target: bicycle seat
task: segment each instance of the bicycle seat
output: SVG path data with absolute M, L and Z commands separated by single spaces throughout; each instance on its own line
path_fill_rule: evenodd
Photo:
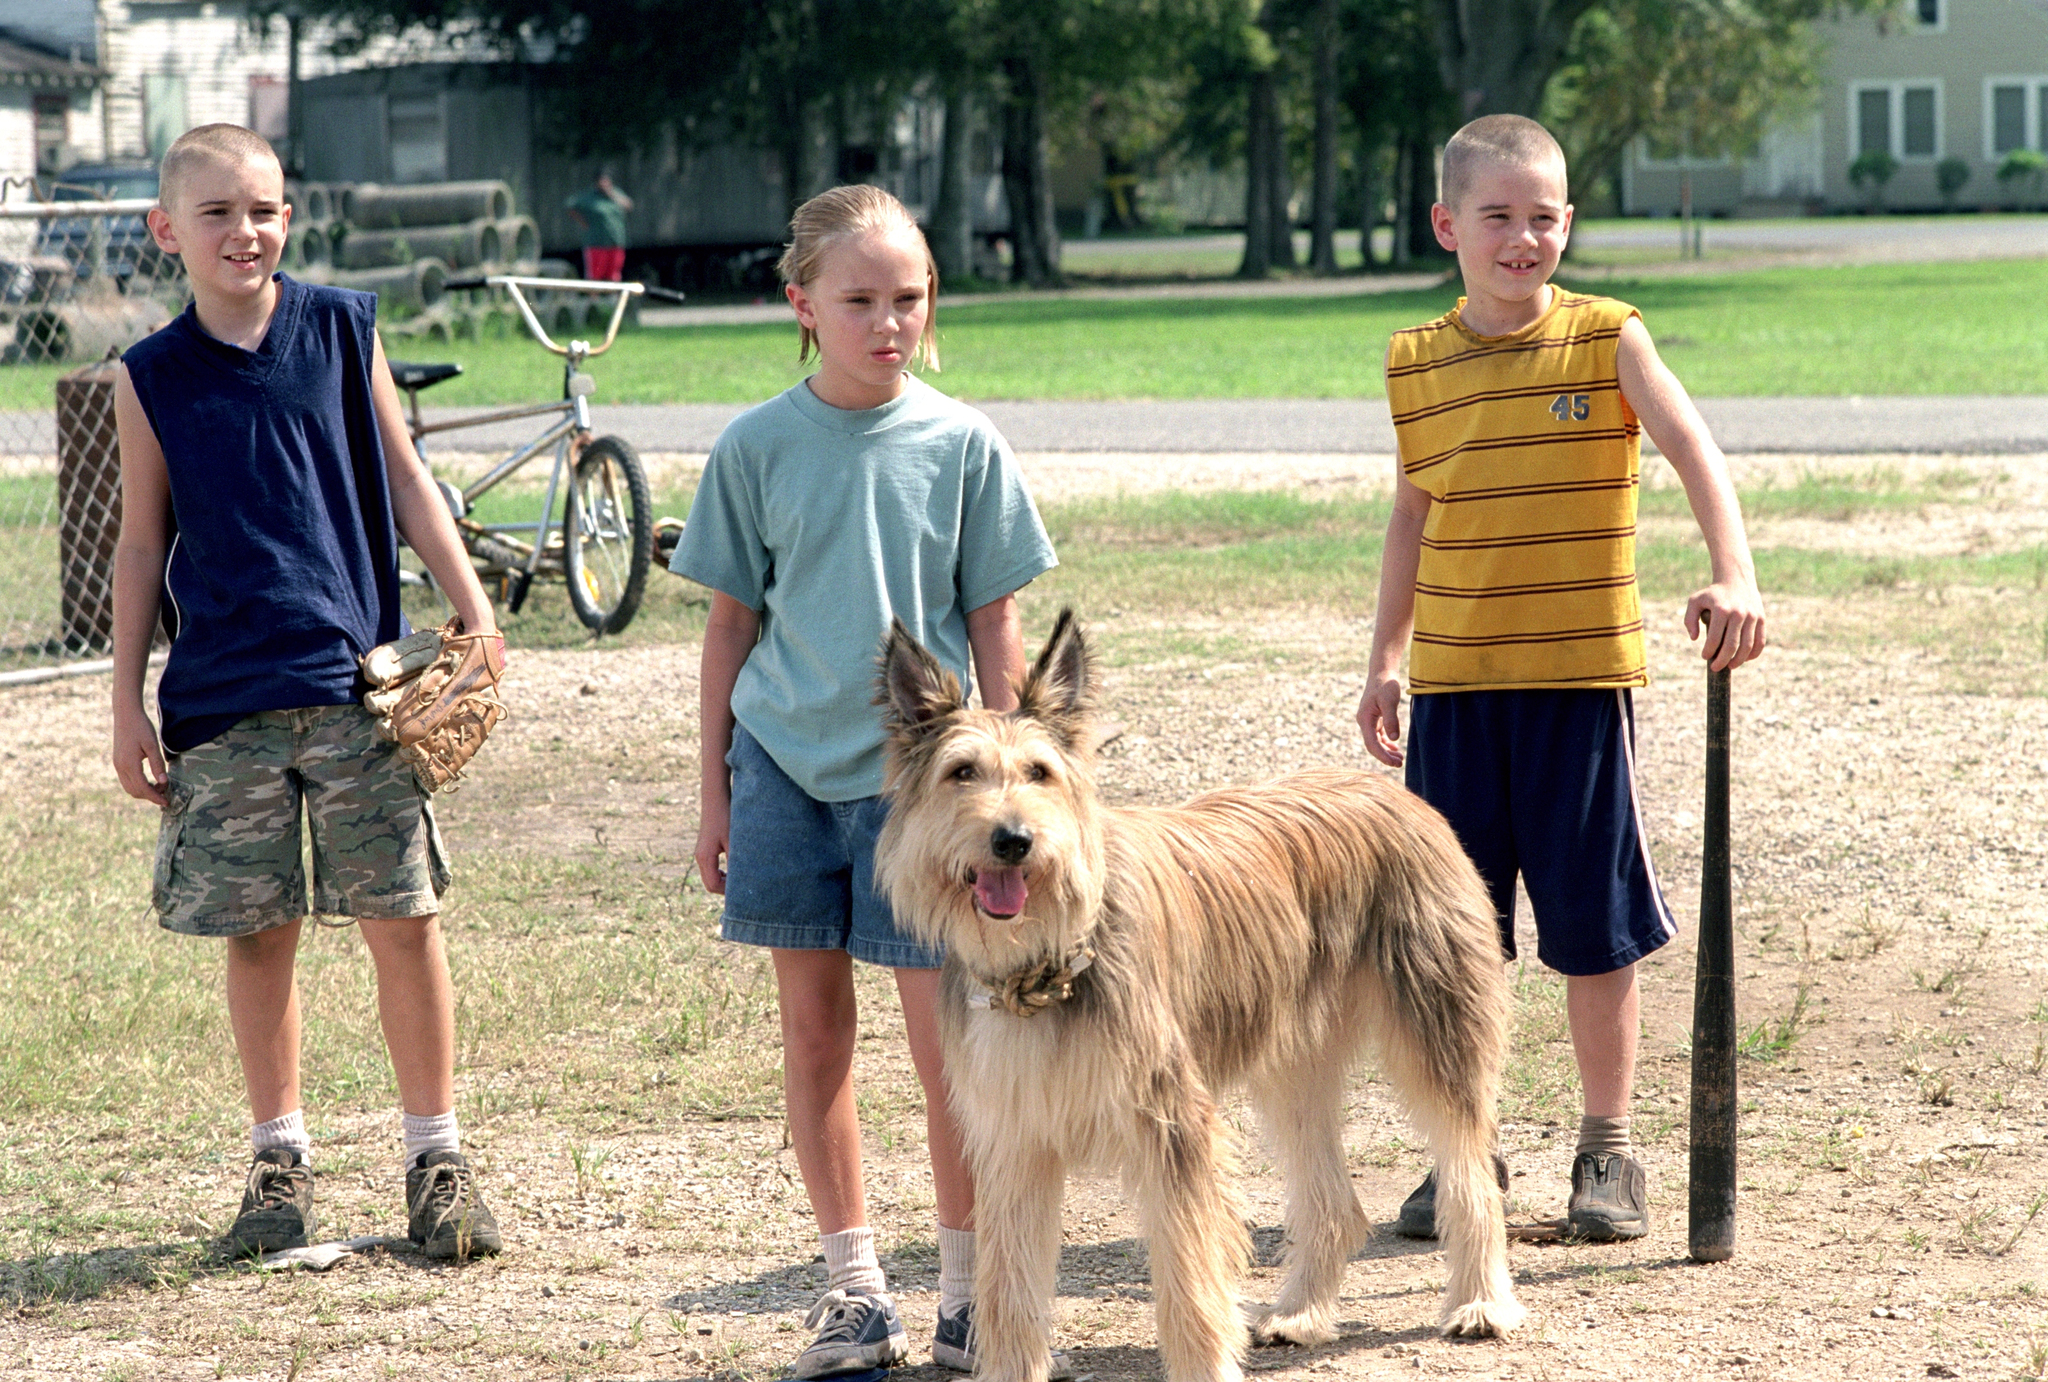
M 459 363 L 413 363 L 390 360 L 389 365 L 395 382 L 400 389 L 417 390 L 456 376 L 464 371 Z

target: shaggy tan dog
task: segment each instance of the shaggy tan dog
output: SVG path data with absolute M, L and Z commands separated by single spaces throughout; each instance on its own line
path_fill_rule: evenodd
M 1489 897 L 1449 828 L 1433 810 L 1384 776 L 1333 770 L 1298 774 L 1252 789 L 1213 792 L 1177 809 L 1109 809 L 1096 801 L 1091 720 L 1095 678 L 1082 632 L 1064 612 L 1008 715 L 967 708 L 956 680 L 898 623 L 884 647 L 880 697 L 889 725 L 890 818 L 877 846 L 877 874 L 901 921 L 924 942 L 946 946 L 941 1019 L 950 1089 L 978 1189 L 975 1349 L 981 1377 L 1038 1382 L 1046 1377 L 1064 1176 L 1070 1168 L 1117 1167 L 1148 1237 L 1161 1353 L 1171 1382 L 1238 1378 L 1247 1338 L 1235 1295 L 1250 1249 L 1219 1099 L 1242 1086 L 1262 1116 L 1287 1182 L 1288 1272 L 1277 1304 L 1253 1325 L 1259 1342 L 1329 1342 L 1346 1260 L 1371 1229 L 1351 1190 L 1341 1136 L 1346 1073 L 1370 1045 L 1439 1162 L 1437 1212 L 1450 1270 L 1440 1322 L 1445 1335 L 1503 1335 L 1524 1318 L 1507 1276 L 1502 1201 L 1489 1161 L 1510 1006 Z

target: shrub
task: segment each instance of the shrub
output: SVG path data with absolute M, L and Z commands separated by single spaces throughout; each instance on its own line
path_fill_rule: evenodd
M 1951 155 L 1941 160 L 1936 169 L 1937 185 L 1945 205 L 1952 208 L 1957 194 L 1968 182 L 1973 174 L 1967 160 L 1957 156 Z
M 1899 161 L 1885 149 L 1867 151 L 1849 165 L 1848 175 L 1852 185 L 1868 190 L 1873 208 L 1881 203 L 1884 188 L 1899 169 Z
M 2048 156 L 2034 150 L 2022 148 L 2012 150 L 2005 155 L 1996 173 L 2000 185 L 2012 187 L 2020 197 L 2023 206 L 2039 205 L 2045 176 L 2048 172 Z

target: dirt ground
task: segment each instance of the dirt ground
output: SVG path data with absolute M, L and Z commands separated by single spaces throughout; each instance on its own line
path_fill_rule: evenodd
M 1685 1258 L 1687 1059 L 1701 788 L 1701 677 L 1670 602 L 1650 608 L 1654 686 L 1637 698 L 1643 802 L 1658 864 L 1685 932 L 1643 966 L 1644 1030 L 1635 1130 L 1653 1183 L 1653 1233 L 1636 1245 L 1512 1245 L 1510 1263 L 1531 1322 L 1510 1341 L 1446 1344 L 1431 1329 L 1444 1268 L 1435 1247 L 1378 1234 L 1357 1255 L 1345 1283 L 1341 1340 L 1317 1350 L 1256 1350 L 1247 1368 L 1281 1377 L 1459 1375 L 1493 1378 L 2044 1378 L 2048 1366 L 2048 731 L 2042 700 L 1961 688 L 1938 652 L 1876 656 L 1845 630 L 1865 615 L 1818 600 L 1774 602 L 1776 647 L 1736 681 L 1734 812 L 1742 1027 L 1767 1059 L 1743 1059 L 1740 1237 L 1733 1262 L 1700 1267 Z M 24 1378 L 374 1378 L 426 1376 L 774 1377 L 800 1345 L 800 1319 L 823 1282 L 793 1157 L 773 1118 L 609 1128 L 601 1160 L 565 1152 L 562 1129 L 515 1111 L 468 1131 L 510 1246 L 503 1258 L 456 1269 L 373 1248 L 321 1275 L 219 1270 L 180 1285 L 0 1312 L 0 1375 Z M 450 801 L 442 819 L 454 849 L 658 856 L 680 877 L 694 831 L 695 647 L 524 654 L 516 665 L 517 715 L 492 743 L 476 784 Z M 1261 628 L 1086 610 L 1109 656 L 1106 704 L 1125 731 L 1105 752 L 1104 790 L 1112 800 L 1158 802 L 1296 767 L 1361 760 L 1352 716 L 1367 626 L 1309 612 Z M 1097 1382 L 1159 1376 L 1144 1249 L 1115 1183 L 1087 1178 L 1069 1185 L 1056 1341 Z M 937 1299 L 929 1174 L 894 1014 L 866 1012 L 858 1078 L 894 1116 L 866 1121 L 871 1214 L 914 1346 L 906 1382 L 934 1382 L 927 1346 Z M 105 682 L 86 679 L 0 693 L 0 789 L 99 772 Z M 1503 1107 L 1516 1221 L 1562 1213 L 1577 1112 L 1534 1082 Z M 1914 512 L 1802 534 L 1840 546 L 1934 551 L 2039 539 L 2044 509 L 2029 478 L 1999 516 Z M 1423 1170 L 1413 1138 L 1370 1077 L 1358 1081 L 1347 1139 L 1361 1203 L 1384 1221 Z M 1244 1296 L 1269 1301 L 1278 1285 L 1280 1185 L 1248 1121 L 1243 1179 L 1260 1254 Z M 395 1203 L 396 1165 L 344 1148 L 323 1164 L 322 1192 L 341 1208 Z M 1569 1052 L 1547 981 L 1531 967 L 1517 1048 L 1537 1072 L 1568 1069 Z M 123 1194 L 231 1207 L 243 1171 L 234 1158 L 123 1188 Z M 1195 460 L 1227 484 L 1365 480 L 1352 456 L 1313 474 Z M 1072 494 L 1132 480 L 1113 460 L 1066 465 Z M 381 1150 L 395 1131 L 392 1114 L 350 1130 Z M 1027 629 L 1041 634 L 1053 611 L 1027 605 Z

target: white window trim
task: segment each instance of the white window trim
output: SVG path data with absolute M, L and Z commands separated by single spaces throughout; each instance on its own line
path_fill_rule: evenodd
M 1857 143 L 1860 138 L 1859 100 L 1862 93 L 1874 90 L 1887 91 L 1889 99 L 1888 133 L 1891 153 L 1902 164 L 1924 165 L 1938 163 L 1945 155 L 1945 88 L 1943 80 L 1937 76 L 1879 81 L 1850 82 L 1847 92 L 1847 129 L 1853 158 L 1862 152 Z M 1908 155 L 1904 151 L 1904 123 L 1903 94 L 1906 89 L 1932 88 L 1934 95 L 1934 149 L 1932 153 Z M 1985 99 L 1988 108 L 1988 87 Z
M 1994 75 L 1983 78 L 1982 123 L 1982 146 L 1984 162 L 1996 166 L 2005 154 L 1994 150 L 1995 133 L 1993 96 L 1994 88 L 2017 85 L 2023 89 L 2022 147 L 2038 150 L 2048 150 L 2048 110 L 2044 110 L 2041 95 L 2042 89 L 2048 86 L 2048 72 L 2028 75 Z

